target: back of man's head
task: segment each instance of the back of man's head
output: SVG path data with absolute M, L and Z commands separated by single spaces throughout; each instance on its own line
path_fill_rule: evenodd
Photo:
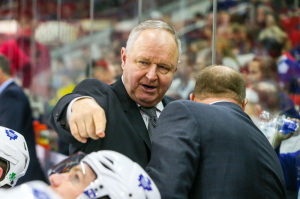
M 215 66 L 210 66 L 205 68 L 199 72 L 194 91 L 196 99 L 203 100 L 209 98 L 232 99 L 240 104 L 242 104 L 246 94 L 246 84 L 243 76 L 237 71 L 231 68 L 226 66 L 217 65 Z
M 10 65 L 7 59 L 4 55 L 0 54 L 0 68 L 4 74 L 9 75 L 9 77 L 11 73 L 10 70 Z

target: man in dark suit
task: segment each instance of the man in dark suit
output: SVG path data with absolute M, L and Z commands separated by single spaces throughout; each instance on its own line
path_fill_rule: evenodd
M 54 108 L 50 119 L 51 124 L 61 138 L 70 144 L 70 154 L 80 151 L 88 153 L 104 149 L 117 151 L 127 156 L 144 167 L 147 165 L 150 159 L 151 143 L 147 128 L 150 132 L 155 123 L 155 116 L 148 116 L 142 107 L 149 109 L 151 107 L 157 118 L 165 105 L 173 99 L 164 96 L 172 81 L 179 59 L 181 45 L 177 34 L 175 30 L 167 24 L 161 21 L 154 20 L 150 20 L 142 23 L 133 29 L 128 39 L 126 48 L 122 48 L 121 53 L 123 76 L 112 85 L 108 85 L 96 79 L 87 79 L 78 84 L 72 93 L 65 96 L 60 100 Z M 99 137 L 104 137 L 105 131 L 105 139 L 99 139 Z
M 29 102 L 26 96 L 21 87 L 18 86 L 10 76 L 10 67 L 9 63 L 6 58 L 2 55 L 0 55 L 0 119 L 0 126 L 4 126 L 11 129 L 16 131 L 23 135 L 26 141 L 29 150 L 30 162 L 25 176 L 20 179 L 17 184 L 21 184 L 28 181 L 35 180 L 42 180 L 46 182 L 46 179 L 42 170 L 39 162 L 37 158 L 35 146 L 36 146 L 35 138 L 35 134 L 33 126 L 33 121 L 32 114 Z
M 275 153 L 267 139 L 251 120 L 247 114 L 243 111 L 247 102 L 245 98 L 245 82 L 243 76 L 231 68 L 223 66 L 212 66 L 204 69 L 199 73 L 194 92 L 190 97 L 192 101 L 183 100 L 172 102 L 164 109 L 159 119 L 153 136 L 151 160 L 146 169 L 158 187 L 163 199 L 189 198 L 216 199 L 222 198 L 239 199 L 280 199 L 285 198 L 285 192 L 283 175 L 281 167 Z

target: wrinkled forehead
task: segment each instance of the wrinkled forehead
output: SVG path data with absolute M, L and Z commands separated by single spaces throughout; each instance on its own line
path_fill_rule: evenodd
M 128 44 L 126 50 L 127 48 L 128 55 L 129 55 L 133 48 L 139 48 L 148 46 L 153 48 L 153 46 L 158 47 L 159 45 L 168 46 L 173 49 L 171 51 L 176 54 L 177 60 L 178 63 L 181 52 L 181 46 L 176 39 L 172 33 L 166 30 L 162 29 L 146 29 L 142 31 L 137 33 L 136 37 L 130 38 L 132 39 Z M 165 48 L 160 48 L 163 49 Z

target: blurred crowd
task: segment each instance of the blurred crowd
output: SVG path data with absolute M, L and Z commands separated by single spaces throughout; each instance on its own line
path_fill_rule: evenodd
M 79 82 L 87 78 L 96 78 L 108 84 L 114 83 L 122 74 L 120 48 L 125 47 L 130 31 L 138 22 L 138 0 L 95 0 L 92 6 L 89 1 L 58 0 L 40 1 L 13 0 L 0 2 L 0 22 L 9 21 L 16 25 L 13 32 L 5 32 L 0 25 L 0 51 L 9 61 L 11 74 L 17 84 L 23 88 L 31 106 L 33 117 L 33 126 L 35 135 L 31 134 L 27 137 L 35 137 L 38 144 L 49 150 L 56 151 L 68 155 L 68 145 L 59 139 L 54 131 L 48 124 L 51 111 L 61 97 L 71 92 Z M 185 18 L 172 6 L 180 5 L 179 11 L 188 13 L 192 11 L 197 2 L 193 0 L 179 1 L 143 1 L 142 10 L 144 14 L 142 20 L 157 19 L 164 21 L 176 28 L 179 33 L 183 46 L 183 52 L 171 86 L 166 94 L 176 99 L 188 99 L 194 88 L 198 73 L 205 67 L 212 65 L 214 52 L 216 56 L 215 64 L 229 66 L 243 74 L 247 85 L 246 97 L 248 101 L 245 111 L 257 126 L 261 126 L 261 114 L 267 112 L 274 118 L 283 116 L 300 120 L 300 8 L 293 1 L 269 0 L 219 0 L 217 4 L 216 27 L 216 40 L 213 44 L 213 0 L 203 1 L 202 10 L 197 11 Z M 280 149 L 284 150 L 284 141 Z M 296 146 L 297 154 L 300 148 Z
M 134 0 L 122 1 L 95 1 L 92 7 L 88 1 L 46 1 L 47 7 L 39 1 L 35 4 L 18 0 L 11 4 L 1 4 L 3 8 L 1 12 L 2 19 L 9 19 L 17 15 L 17 31 L 14 35 L 1 33 L 0 52 L 8 57 L 11 62 L 12 75 L 19 80 L 19 84 L 26 90 L 31 103 L 35 119 L 47 125 L 49 114 L 59 99 L 64 95 L 71 92 L 80 81 L 88 77 L 98 78 L 110 85 L 122 74 L 120 54 L 120 49 L 124 46 L 132 27 L 137 23 L 138 1 Z M 247 83 L 247 97 L 249 101 L 246 112 L 251 116 L 254 122 L 258 121 L 263 110 L 270 112 L 275 117 L 282 112 L 287 116 L 299 119 L 300 91 L 300 9 L 290 1 L 249 0 L 239 1 L 230 1 L 218 1 L 217 7 L 216 42 L 216 64 L 221 64 L 232 67 L 243 74 Z M 142 8 L 145 14 L 143 20 L 150 19 L 160 19 L 175 27 L 180 34 L 184 49 L 176 75 L 167 94 L 177 99 L 188 99 L 193 89 L 198 72 L 203 68 L 212 64 L 213 5 L 211 1 L 207 1 L 209 6 L 198 12 L 194 12 L 193 17 L 179 20 L 175 14 L 162 11 L 164 7 L 173 4 L 177 1 L 144 1 Z M 44 25 L 50 21 L 59 21 L 58 30 L 61 36 L 50 40 L 51 28 Z M 82 21 L 91 17 L 90 8 L 94 8 L 94 26 L 103 25 L 91 30 L 91 26 L 86 25 Z M 94 35 L 109 29 L 109 34 L 86 43 Z M 195 1 L 190 0 L 181 5 L 187 12 Z M 64 39 L 72 29 L 74 40 Z M 60 50 L 70 49 L 65 52 Z

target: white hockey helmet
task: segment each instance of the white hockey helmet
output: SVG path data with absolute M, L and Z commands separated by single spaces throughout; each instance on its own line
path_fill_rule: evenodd
M 80 161 L 90 166 L 97 176 L 96 180 L 92 182 L 86 187 L 84 191 L 77 199 L 90 199 L 99 198 L 107 196 L 111 199 L 126 199 L 124 198 L 133 199 L 160 199 L 161 197 L 158 189 L 152 180 L 142 167 L 125 156 L 119 153 L 113 151 L 101 150 L 103 151 L 95 152 L 91 153 Z
M 27 170 L 29 163 L 30 159 L 28 150 L 26 142 L 23 136 L 19 133 L 15 131 L 5 127 L 0 126 L 0 158 L 5 161 L 7 161 L 7 167 L 6 171 L 3 171 L 3 175 L 5 175 L 5 177 L 0 183 L 0 187 L 5 186 L 3 185 L 8 185 L 12 187 L 16 184 L 18 179 L 23 176 L 24 176 Z
M 42 181 L 31 181 L 22 184 L 13 188 L 14 189 L 0 189 L 0 198 L 3 199 L 17 199 L 21 198 L 26 199 L 64 199 L 58 195 L 49 187 L 49 185 Z

